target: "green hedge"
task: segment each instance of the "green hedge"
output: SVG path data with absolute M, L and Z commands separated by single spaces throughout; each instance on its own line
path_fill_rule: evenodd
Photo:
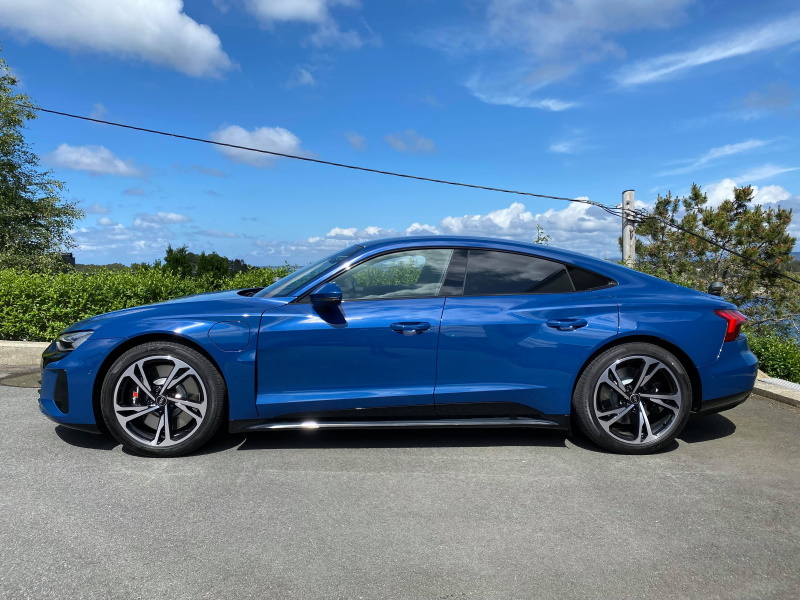
M 783 379 L 794 382 L 800 383 L 800 342 L 790 337 L 772 333 L 757 335 L 750 333 L 748 337 L 748 342 L 752 351 L 759 359 L 760 369 L 772 377 Z
M 86 273 L 71 272 L 58 274 L 41 274 L 11 270 L 0 270 L 0 339 L 13 340 L 50 341 L 62 330 L 72 323 L 97 314 L 204 292 L 242 288 L 261 287 L 271 284 L 275 277 L 283 277 L 292 270 L 289 266 L 273 268 L 253 269 L 220 280 L 209 277 L 183 279 L 167 271 L 157 268 L 118 271 L 98 270 Z

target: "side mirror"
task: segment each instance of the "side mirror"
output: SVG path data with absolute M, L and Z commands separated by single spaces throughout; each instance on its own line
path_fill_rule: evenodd
M 338 284 L 331 282 L 324 284 L 312 292 L 310 296 L 312 304 L 322 307 L 335 306 L 341 304 L 342 300 L 342 291 Z
M 708 290 L 709 294 L 717 296 L 721 296 L 722 292 L 724 288 L 724 283 L 720 282 L 714 282 L 709 285 Z

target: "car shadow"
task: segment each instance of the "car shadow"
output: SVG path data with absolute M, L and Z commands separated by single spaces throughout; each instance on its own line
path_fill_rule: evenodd
M 213 454 L 230 450 L 314 449 L 422 448 L 514 446 L 544 447 L 569 449 L 573 447 L 597 453 L 610 453 L 595 444 L 574 427 L 569 437 L 566 432 L 554 430 L 485 428 L 487 429 L 414 429 L 390 430 L 286 431 L 272 431 L 247 434 L 230 434 L 222 430 L 192 455 Z M 715 414 L 691 419 L 677 439 L 681 442 L 691 444 L 711 441 L 732 435 L 736 430 L 735 424 L 723 415 Z M 119 446 L 118 442 L 108 434 L 97 435 L 58 425 L 54 430 L 61 440 L 75 447 L 97 450 L 111 450 Z M 681 447 L 679 441 L 674 441 L 655 454 L 669 453 Z
M 466 430 L 450 429 L 359 430 L 315 431 L 272 431 L 249 434 L 230 434 L 226 436 L 219 436 L 197 452 L 202 453 L 212 453 L 235 447 L 239 450 L 297 449 L 350 449 L 395 448 L 518 446 L 566 447 L 566 436 L 564 431 L 487 428 Z
M 74 429 L 58 424 L 55 428 L 56 435 L 63 441 L 71 445 L 76 447 L 97 450 L 111 450 L 120 445 L 112 436 L 105 434 L 95 434 Z
M 679 440 L 688 443 L 692 443 L 705 442 L 723 438 L 732 435 L 736 430 L 736 425 L 729 419 L 720 413 L 691 418 L 682 432 L 678 437 Z

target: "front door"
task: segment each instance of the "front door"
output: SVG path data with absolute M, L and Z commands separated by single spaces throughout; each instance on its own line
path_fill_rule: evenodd
M 257 362 L 257 408 L 262 419 L 363 419 L 422 418 L 435 415 L 433 396 L 439 331 L 444 301 L 439 292 L 452 253 L 451 249 L 420 249 L 402 251 L 371 258 L 335 278 L 343 293 L 342 305 L 320 309 L 303 299 L 264 313 L 260 327 Z

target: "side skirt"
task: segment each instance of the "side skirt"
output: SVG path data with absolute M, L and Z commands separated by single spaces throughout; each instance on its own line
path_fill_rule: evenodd
M 390 429 L 457 428 L 512 427 L 544 428 L 568 430 L 570 425 L 569 415 L 547 415 L 540 418 L 514 417 L 442 419 L 366 420 L 344 420 L 338 421 L 330 420 L 318 421 L 314 420 L 296 421 L 251 420 L 233 421 L 229 422 L 229 431 L 233 433 L 273 430 L 355 429 Z

